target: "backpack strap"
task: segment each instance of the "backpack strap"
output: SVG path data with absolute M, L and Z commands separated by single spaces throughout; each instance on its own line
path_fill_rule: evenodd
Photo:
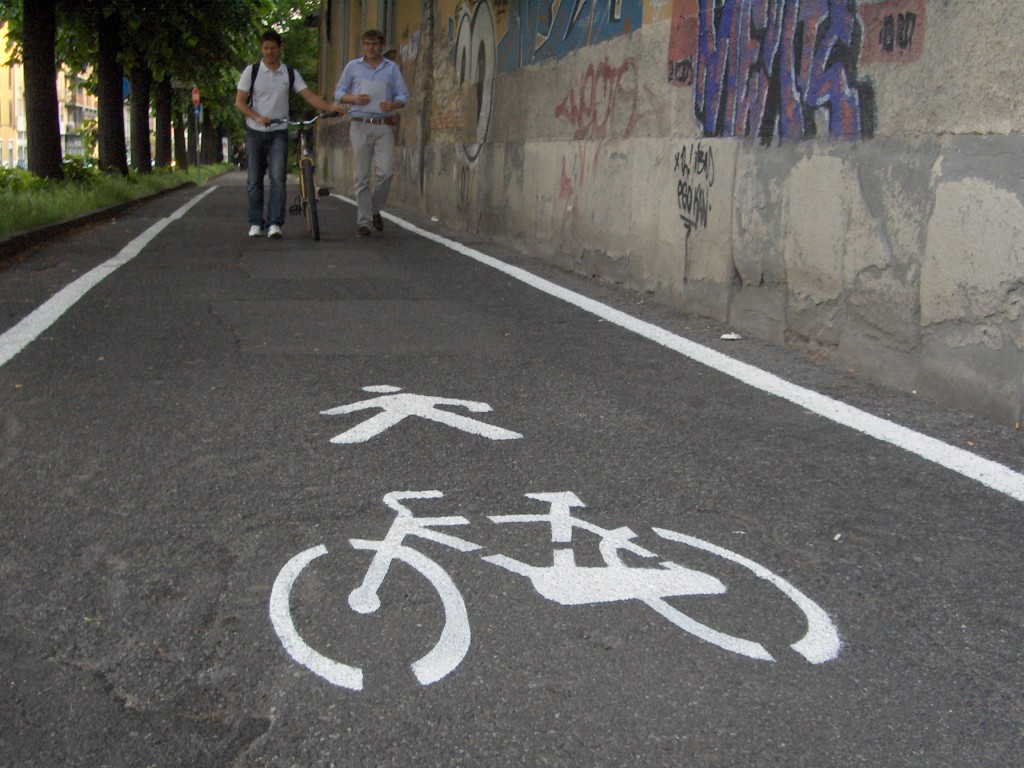
M 257 62 L 252 65 L 251 73 L 251 77 L 247 105 L 251 108 L 253 104 L 255 84 L 258 73 L 260 62 Z
M 248 106 L 252 107 L 254 95 L 255 84 L 259 69 L 260 63 L 259 61 L 252 65 L 250 85 L 248 97 Z M 295 71 L 286 64 L 285 65 L 289 80 L 289 95 L 294 88 Z

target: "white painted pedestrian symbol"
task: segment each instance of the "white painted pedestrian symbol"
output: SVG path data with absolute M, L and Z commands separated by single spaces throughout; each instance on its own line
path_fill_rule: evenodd
M 483 561 L 528 578 L 539 595 L 564 606 L 634 600 L 649 607 L 682 630 L 724 650 L 758 660 L 774 661 L 774 656 L 759 642 L 722 632 L 697 621 L 668 603 L 667 598 L 724 594 L 728 587 L 717 577 L 664 560 L 655 567 L 629 566 L 619 554 L 625 551 L 641 558 L 659 557 L 635 542 L 636 534 L 626 526 L 609 530 L 574 516 L 571 510 L 585 506 L 573 492 L 526 494 L 548 505 L 548 513 L 488 516 L 494 524 L 541 523 L 550 526 L 553 549 L 552 565 L 534 566 L 500 554 L 483 557 Z M 434 683 L 451 673 L 462 661 L 471 645 L 471 630 L 464 599 L 449 575 L 440 565 L 408 544 L 407 538 L 416 537 L 463 552 L 480 551 L 480 545 L 434 528 L 470 525 L 464 516 L 415 517 L 404 501 L 443 498 L 442 492 L 434 490 L 418 492 L 391 492 L 384 497 L 384 503 L 397 514 L 388 531 L 381 540 L 349 539 L 352 548 L 375 552 L 361 584 L 348 594 L 348 605 L 362 615 L 376 612 L 382 604 L 378 593 L 394 561 L 401 561 L 422 575 L 440 596 L 446 619 L 440 637 L 430 651 L 410 665 L 421 686 Z M 363 689 L 363 670 L 325 656 L 306 643 L 291 617 L 291 591 L 305 568 L 329 552 L 322 544 L 299 553 L 286 564 L 275 581 L 270 600 L 270 619 L 288 654 L 301 665 L 335 685 L 354 690 Z M 651 528 L 659 538 L 684 544 L 737 564 L 773 586 L 800 609 L 806 621 L 806 632 L 788 647 L 814 665 L 836 659 L 841 648 L 838 631 L 826 612 L 787 581 L 751 560 L 713 544 L 673 531 Z M 604 566 L 578 566 L 571 546 L 576 529 L 597 536 Z
M 332 443 L 349 444 L 365 442 L 412 415 L 493 440 L 509 440 L 523 438 L 521 434 L 443 409 L 442 406 L 463 408 L 473 413 L 485 413 L 493 410 L 488 403 L 404 393 L 398 387 L 387 385 L 363 386 L 363 391 L 380 394 L 381 396 L 322 411 L 322 415 L 340 415 L 380 408 L 379 413 L 331 439 Z

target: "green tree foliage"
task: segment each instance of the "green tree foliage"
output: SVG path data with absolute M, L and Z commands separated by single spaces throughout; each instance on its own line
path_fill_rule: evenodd
M 98 137 L 102 166 L 127 173 L 122 105 L 122 77 L 128 77 L 137 103 L 132 111 L 139 127 L 143 127 L 154 99 L 157 105 L 157 164 L 170 163 L 170 124 L 173 117 L 187 114 L 191 108 L 190 93 L 193 83 L 200 89 L 207 128 L 218 135 L 241 134 L 242 121 L 233 104 L 240 69 L 259 58 L 259 38 L 263 29 L 272 25 L 286 39 L 288 62 L 300 70 L 312 87 L 315 83 L 318 38 L 316 31 L 302 26 L 306 18 L 320 7 L 320 0 L 177 0 L 172 3 L 154 3 L 149 0 L 61 0 L 56 4 L 55 57 L 74 71 L 92 71 L 87 86 L 100 95 Z M 25 39 L 24 6 L 37 0 L 0 0 L 0 22 L 10 21 L 11 55 L 16 62 L 30 58 L 39 41 Z M 55 99 L 55 94 L 35 97 L 28 93 L 28 113 L 38 112 L 36 98 Z M 148 153 L 148 126 L 144 129 L 147 144 L 139 146 L 132 156 Z
M 306 20 L 317 18 L 313 15 L 321 3 L 311 0 L 296 8 L 288 26 L 281 30 L 285 62 L 300 72 L 312 92 L 323 94 L 318 82 L 319 42 L 319 26 L 310 25 Z M 290 106 L 294 114 L 309 112 L 311 108 L 304 100 L 292 93 Z

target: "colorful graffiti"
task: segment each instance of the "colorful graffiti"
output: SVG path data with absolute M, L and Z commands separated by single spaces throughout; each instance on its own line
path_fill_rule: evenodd
M 539 4 L 525 0 L 441 0 L 439 12 L 447 15 L 448 58 L 454 68 L 459 99 L 467 100 L 466 116 L 471 124 L 475 105 L 475 125 L 467 124 L 475 139 L 460 145 L 465 166 L 459 176 L 460 186 L 459 207 L 468 207 L 468 191 L 473 185 L 472 174 L 488 135 L 494 103 L 494 75 L 564 56 L 586 46 L 610 40 L 640 28 L 645 12 L 656 18 L 671 0 L 556 0 Z M 640 109 L 641 95 L 652 95 L 641 83 L 635 60 L 629 57 L 616 66 L 607 59 L 587 65 L 576 86 L 569 89 L 554 109 L 555 117 L 571 123 L 574 139 L 580 142 L 563 161 L 558 196 L 562 206 L 560 237 L 576 226 L 580 199 L 588 174 L 588 165 L 595 166 L 607 142 L 630 136 L 641 117 L 662 123 L 663 115 L 656 102 Z
M 660 19 L 671 2 L 668 82 L 694 88 L 694 116 L 706 137 L 752 137 L 768 144 L 777 139 L 807 139 L 820 135 L 851 139 L 872 137 L 877 129 L 874 83 L 858 74 L 858 66 L 880 62 L 908 63 L 917 59 L 924 45 L 926 0 L 551 0 L 543 3 L 524 0 L 441 0 L 438 11 L 447 16 L 449 55 L 461 86 L 470 85 L 476 94 L 476 140 L 464 146 L 466 157 L 473 163 L 487 137 L 493 105 L 493 78 L 500 73 L 562 57 L 583 47 L 615 39 L 640 28 L 646 19 Z M 587 93 L 581 84 L 578 103 L 560 103 L 557 114 L 572 121 L 579 134 L 600 129 L 600 117 L 586 102 L 612 98 L 612 92 Z M 603 72 L 588 73 L 595 82 Z M 591 112 L 590 128 L 582 123 Z
M 508 28 L 498 47 L 498 61 L 501 72 L 562 57 L 582 47 L 610 40 L 641 28 L 643 21 L 644 3 L 640 0 L 556 0 L 552 2 L 507 2 Z
M 808 139 L 823 131 L 833 138 L 867 138 L 875 131 L 875 108 L 873 84 L 858 77 L 857 68 L 864 32 L 855 0 L 676 0 L 669 67 L 669 81 L 695 87 L 694 113 L 706 136 L 756 137 L 766 144 L 777 138 Z M 686 39 L 695 33 L 693 45 Z
M 520 0 L 478 0 L 453 3 L 448 10 L 449 57 L 455 68 L 460 86 L 468 85 L 476 91 L 476 141 L 463 145 L 464 156 L 471 163 L 475 162 L 488 133 L 493 105 L 493 79 L 495 74 L 565 56 L 581 47 L 609 40 L 639 28 L 643 21 L 644 5 L 643 0 L 580 0 L 537 3 Z M 587 120 L 587 115 L 602 108 L 593 106 L 605 93 L 585 92 L 585 84 L 581 84 L 578 102 L 574 105 L 565 102 L 559 107 L 577 127 L 577 131 L 588 131 L 576 120 Z M 603 79 L 604 71 L 589 74 L 595 81 Z
M 491 45 L 497 72 L 508 72 L 518 68 L 561 58 L 583 47 L 611 40 L 640 28 L 643 24 L 645 0 L 557 0 L 541 3 L 524 0 L 449 0 L 441 3 L 440 12 L 448 16 L 448 37 L 453 57 L 459 59 L 467 34 L 476 25 L 472 20 L 481 14 L 490 19 L 495 35 Z M 657 14 L 659 7 L 671 0 L 646 0 Z

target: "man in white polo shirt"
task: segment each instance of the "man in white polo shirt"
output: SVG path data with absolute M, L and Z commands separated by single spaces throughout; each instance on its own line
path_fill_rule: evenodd
M 287 205 L 285 187 L 288 145 L 289 89 L 293 90 L 314 108 L 322 112 L 344 112 L 344 106 L 330 104 L 309 89 L 299 72 L 283 65 L 281 37 L 275 30 L 268 30 L 261 37 L 261 62 L 244 68 L 238 81 L 235 106 L 246 118 L 245 144 L 248 161 L 248 207 L 249 237 L 262 236 L 266 225 L 269 238 L 280 238 Z M 269 172 L 271 194 L 264 214 L 264 177 Z M 255 78 L 252 71 L 254 66 L 259 66 Z

